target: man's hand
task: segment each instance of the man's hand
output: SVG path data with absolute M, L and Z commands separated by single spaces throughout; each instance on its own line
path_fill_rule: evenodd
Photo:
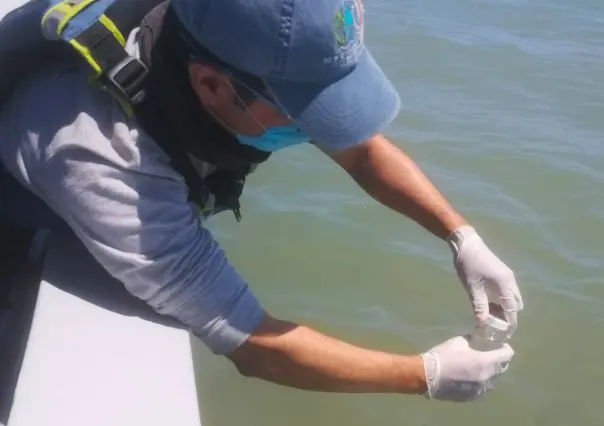
M 507 371 L 514 352 L 510 346 L 506 344 L 501 349 L 485 352 L 477 351 L 470 348 L 467 337 L 458 336 L 438 345 L 422 355 L 428 386 L 427 396 L 431 398 L 456 402 L 464 402 L 473 400 L 478 398 L 493 388 L 492 380 Z
M 514 331 L 517 325 L 517 313 L 523 309 L 523 301 L 512 270 L 508 267 L 491 251 L 472 227 L 468 226 L 462 226 L 453 232 L 447 239 L 454 256 L 454 262 L 458 275 L 464 286 L 470 298 L 474 312 L 478 320 L 484 320 L 489 314 L 489 302 L 499 305 L 502 309 L 506 320 L 511 324 L 510 335 Z

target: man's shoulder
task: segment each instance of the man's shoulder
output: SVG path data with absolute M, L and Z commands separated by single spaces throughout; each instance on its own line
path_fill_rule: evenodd
M 148 176 L 175 177 L 165 154 L 149 136 L 139 128 L 134 120 L 129 120 L 120 104 L 113 96 L 90 81 L 88 69 L 82 67 L 56 66 L 22 81 L 6 104 L 0 116 L 0 132 L 3 136 L 2 156 L 5 162 L 20 156 L 25 167 L 43 172 L 53 172 L 48 168 L 59 167 L 66 162 L 82 170 L 89 170 L 102 163 L 106 170 L 113 169 L 117 172 L 141 172 Z
M 5 113 L 12 115 L 13 119 L 25 116 L 28 122 L 40 120 L 49 123 L 55 123 L 59 125 L 67 125 L 81 114 L 86 114 L 99 121 L 109 118 L 124 121 L 125 115 L 118 103 L 107 91 L 103 90 L 91 77 L 88 69 L 83 66 L 78 66 L 58 64 L 36 72 L 19 82 L 3 109 Z
M 84 118 L 97 122 L 100 129 L 104 131 L 118 120 L 124 121 L 124 115 L 110 95 L 99 88 L 94 87 L 85 68 L 58 64 L 33 73 L 17 83 L 12 93 L 3 103 L 0 118 L 0 128 L 4 127 L 4 135 L 9 134 L 8 139 L 20 138 L 26 134 L 37 134 L 40 138 L 55 139 L 60 132 L 74 132 L 87 130 L 80 125 Z

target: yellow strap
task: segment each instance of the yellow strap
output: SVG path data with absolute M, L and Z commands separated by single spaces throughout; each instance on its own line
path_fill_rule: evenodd
M 62 32 L 69 21 L 71 19 L 81 11 L 97 0 L 82 0 L 78 3 L 74 5 L 68 0 L 64 0 L 49 8 L 42 17 L 42 25 L 44 28 L 46 21 L 51 15 L 55 13 L 61 17 L 56 29 L 57 37 L 61 36 Z
M 100 16 L 99 20 L 114 36 L 122 46 L 126 46 L 126 41 L 123 35 L 122 34 L 112 21 L 104 14 Z
M 90 65 L 93 69 L 95 73 L 95 77 L 99 77 L 103 71 L 101 67 L 91 54 L 88 48 L 80 43 L 74 38 L 69 41 L 69 42 L 85 59 Z M 102 15 L 100 21 L 114 36 L 123 47 L 126 43 L 121 33 L 112 21 L 104 15 Z
M 70 0 L 65 0 L 50 8 L 44 15 L 42 19 L 42 27 L 44 28 L 47 19 L 54 13 L 60 17 L 59 23 L 56 30 L 57 36 L 59 39 L 63 31 L 68 22 L 81 11 L 96 0 L 82 0 L 78 3 L 74 5 L 68 2 Z M 97 79 L 103 72 L 102 68 L 92 55 L 88 47 L 83 45 L 74 38 L 68 42 L 86 61 L 92 68 L 95 74 L 92 78 L 91 83 L 98 83 Z M 103 13 L 99 18 L 99 22 L 106 27 L 120 44 L 122 46 L 126 46 L 126 40 L 115 24 Z M 133 109 L 129 102 L 112 88 L 103 86 L 119 103 L 129 119 L 135 115 Z
M 43 31 L 44 33 L 44 28 L 48 19 L 51 15 L 55 13 L 60 16 L 69 13 L 70 9 L 70 6 L 63 2 L 61 2 L 48 9 L 43 16 L 41 23 Z M 61 32 L 57 29 L 59 28 L 58 24 L 56 30 L 55 28 L 57 38 L 60 38 Z
M 65 26 L 69 21 L 72 18 L 82 10 L 92 3 L 97 0 L 84 0 L 78 4 L 74 5 L 69 4 L 67 0 L 60 4 L 64 4 L 69 8 L 65 15 L 60 22 L 57 31 L 58 35 L 61 34 Z
M 89 49 L 81 44 L 75 39 L 68 41 L 84 58 L 89 64 L 93 69 L 95 73 L 95 77 L 99 77 L 102 73 L 101 67 L 95 60 L 90 53 Z
M 60 38 L 63 31 L 68 22 L 81 11 L 96 0 L 82 0 L 78 3 L 74 5 L 65 0 L 55 5 L 47 10 L 42 19 L 42 27 L 44 28 L 47 19 L 53 14 L 60 18 L 59 23 L 56 29 L 57 38 Z M 74 38 L 69 41 L 73 48 L 80 53 L 93 69 L 97 79 L 103 72 L 101 66 L 93 57 L 88 47 L 81 44 Z M 125 46 L 126 40 L 115 24 L 104 14 L 99 17 L 99 22 L 109 30 L 121 46 Z
M 81 11 L 92 3 L 98 0 L 82 0 L 79 4 L 73 5 L 67 0 L 65 0 L 57 4 L 47 10 L 42 19 L 42 26 L 44 27 L 46 21 L 51 14 L 55 13 L 61 17 L 56 30 L 56 32 L 59 39 L 65 27 L 71 19 Z M 99 19 L 99 20 L 114 36 L 119 43 L 123 46 L 125 46 L 126 42 L 125 38 L 113 22 L 104 14 L 102 14 Z

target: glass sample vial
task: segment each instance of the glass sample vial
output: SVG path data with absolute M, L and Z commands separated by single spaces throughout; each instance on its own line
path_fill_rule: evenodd
M 489 351 L 501 348 L 506 342 L 508 338 L 507 333 L 510 325 L 505 321 L 489 314 L 489 317 L 475 328 L 470 339 L 470 347 L 475 350 L 482 351 Z

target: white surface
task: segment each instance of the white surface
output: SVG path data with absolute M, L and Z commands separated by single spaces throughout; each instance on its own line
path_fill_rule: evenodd
M 186 332 L 159 325 L 133 317 L 127 317 L 107 311 L 42 282 L 30 339 L 17 389 L 9 426 L 56 425 L 67 426 L 150 425 L 200 425 L 189 337 Z
M 28 1 L 24 0 L 0 0 L 0 19 L 1 19 L 12 10 L 17 8 L 26 3 Z
M 153 426 L 157 425 L 196 426 L 201 425 L 189 334 L 184 330 L 163 325 L 166 318 L 156 316 L 148 306 L 125 291 L 122 285 L 106 273 L 74 236 L 52 234 L 47 243 L 44 269 L 31 329 L 8 426 L 58 425 L 63 426 Z

